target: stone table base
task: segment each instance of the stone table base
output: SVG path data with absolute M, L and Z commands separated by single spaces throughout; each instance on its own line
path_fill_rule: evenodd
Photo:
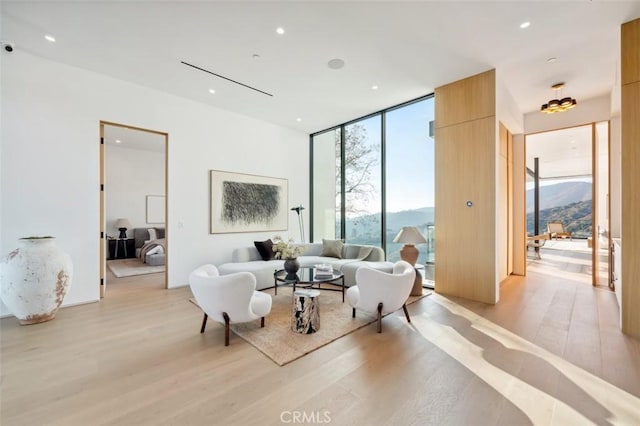
M 292 330 L 299 333 L 306 334 L 312 334 L 319 330 L 320 326 L 319 305 L 318 298 L 321 292 L 317 290 L 298 290 L 293 293 L 292 312 Z

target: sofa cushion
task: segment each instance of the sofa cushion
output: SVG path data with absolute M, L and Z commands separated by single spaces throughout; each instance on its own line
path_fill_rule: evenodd
M 341 259 L 343 256 L 344 243 L 340 240 L 330 240 L 322 239 L 323 248 L 321 256 L 330 257 Z
M 266 261 L 274 259 L 275 254 L 273 250 L 273 243 L 271 239 L 268 239 L 264 241 L 254 241 L 254 244 L 260 255 L 262 260 Z

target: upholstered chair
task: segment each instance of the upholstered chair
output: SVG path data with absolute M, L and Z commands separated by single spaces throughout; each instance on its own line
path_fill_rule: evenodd
M 225 328 L 225 346 L 229 346 L 229 324 L 246 322 L 261 319 L 261 327 L 264 327 L 264 318 L 271 310 L 272 300 L 270 295 L 255 291 L 256 283 L 254 275 L 248 272 L 241 272 L 220 276 L 216 267 L 210 264 L 206 264 L 193 271 L 189 277 L 189 284 L 195 300 L 204 313 L 200 332 L 204 333 L 208 317 L 223 324 Z
M 348 303 L 352 306 L 352 315 L 355 319 L 356 308 L 367 312 L 377 313 L 378 334 L 382 331 L 381 323 L 383 315 L 397 310 L 402 307 L 408 322 L 411 321 L 405 304 L 412 289 L 415 277 L 415 268 L 405 260 L 395 263 L 391 274 L 363 266 L 356 271 L 356 285 L 349 288 L 346 294 Z

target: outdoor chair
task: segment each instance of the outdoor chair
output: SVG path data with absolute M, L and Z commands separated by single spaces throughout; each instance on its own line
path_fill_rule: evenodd
M 563 222 L 547 222 L 547 229 L 548 233 L 552 239 L 564 238 L 568 238 L 572 240 L 571 232 L 566 231 L 562 223 Z
M 538 259 L 541 259 L 540 252 L 540 248 L 544 246 L 546 242 L 550 237 L 549 234 L 541 234 L 533 236 L 527 237 L 527 252 L 529 248 L 533 248 L 536 255 Z

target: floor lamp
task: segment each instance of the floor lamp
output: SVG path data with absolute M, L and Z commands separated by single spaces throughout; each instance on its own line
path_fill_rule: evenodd
M 305 209 L 302 205 L 299 205 L 299 206 L 291 208 L 291 210 L 296 212 L 298 215 L 299 224 L 301 239 L 301 241 L 304 245 L 305 241 L 304 230 L 303 222 L 303 218 L 301 214 L 301 211 Z

